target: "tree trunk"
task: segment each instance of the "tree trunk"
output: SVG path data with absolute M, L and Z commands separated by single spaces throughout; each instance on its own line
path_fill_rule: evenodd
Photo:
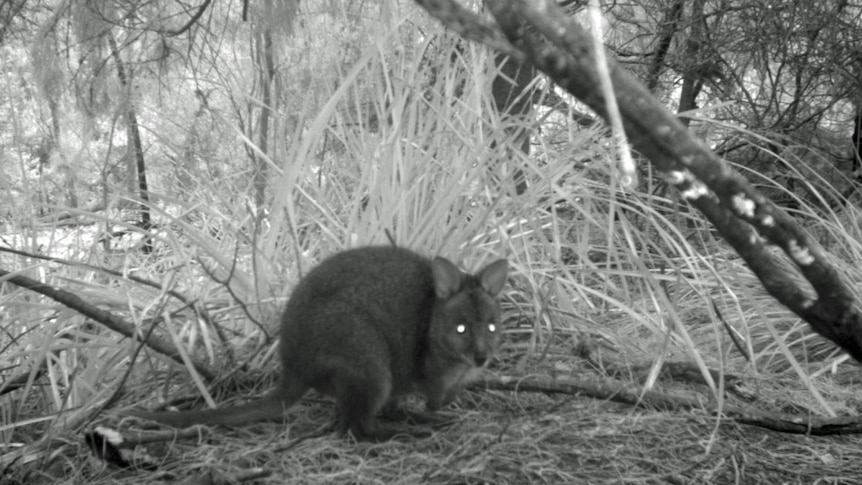
M 273 108 L 273 99 L 272 92 L 275 75 L 275 65 L 272 32 L 269 22 L 265 22 L 262 32 L 258 34 L 257 50 L 261 88 L 261 106 L 259 118 L 259 132 L 258 151 L 255 156 L 256 161 L 254 174 L 255 202 L 259 214 L 261 214 L 266 201 L 266 185 L 269 170 L 266 159 L 272 155 L 269 144 L 270 124 L 270 119 Z
M 657 44 L 646 80 L 647 89 L 654 93 L 658 85 L 661 72 L 663 68 L 674 37 L 678 29 L 684 6 L 684 0 L 677 0 L 669 8 L 666 13 L 665 17 L 660 26 L 660 31 Z
M 533 96 L 530 87 L 536 75 L 535 68 L 510 59 L 505 54 L 497 54 L 494 59 L 498 70 L 492 82 L 492 96 L 496 109 L 500 113 L 507 139 L 515 140 L 513 144 L 526 158 L 530 152 L 530 144 Z M 515 194 L 519 195 L 524 193 L 527 188 L 526 180 L 523 172 L 519 167 L 515 167 L 512 174 Z M 506 160 L 517 160 L 519 157 L 507 156 Z M 506 147 L 507 152 L 511 149 Z
M 111 51 L 111 54 L 115 61 L 117 68 L 118 79 L 127 96 L 125 117 L 130 148 L 130 154 L 135 162 L 137 177 L 138 191 L 140 199 L 139 209 L 141 218 L 138 224 L 141 229 L 148 233 L 152 226 L 151 216 L 149 206 L 148 186 L 146 174 L 146 169 L 139 127 L 136 114 L 134 99 L 131 90 L 131 75 L 127 72 L 120 55 L 118 45 L 112 35 L 108 34 L 107 37 Z M 147 233 L 143 241 L 142 251 L 147 255 L 153 252 L 153 240 Z
M 703 14 L 705 0 L 694 0 L 690 17 L 690 31 L 686 41 L 686 50 L 685 57 L 688 61 L 683 74 L 683 83 L 679 101 L 678 112 L 690 111 L 697 108 L 696 99 L 704 83 L 702 66 L 703 62 L 703 48 L 706 25 Z M 687 128 L 690 123 L 690 118 L 684 117 L 679 119 Z
M 862 180 L 862 171 L 860 171 L 860 166 L 862 166 L 862 103 L 857 108 L 857 112 L 854 121 L 854 131 L 852 137 L 852 141 L 854 149 L 853 154 L 852 175 L 855 180 Z

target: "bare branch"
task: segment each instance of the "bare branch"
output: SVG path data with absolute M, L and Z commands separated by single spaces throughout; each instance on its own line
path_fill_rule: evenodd
M 198 9 L 192 16 L 186 24 L 181 27 L 177 29 L 169 30 L 166 29 L 161 31 L 163 33 L 168 36 L 176 36 L 180 35 L 185 32 L 193 25 L 197 22 L 206 10 L 211 4 L 212 0 L 205 0 Z

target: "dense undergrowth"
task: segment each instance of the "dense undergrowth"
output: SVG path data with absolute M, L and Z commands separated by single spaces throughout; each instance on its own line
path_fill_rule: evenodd
M 79 437 L 95 424 L 138 426 L 110 416 L 110 411 L 195 395 L 221 405 L 265 392 L 277 367 L 274 338 L 278 314 L 297 279 L 322 257 L 349 246 L 395 243 L 430 255 L 443 254 L 471 270 L 501 255 L 510 259 L 512 274 L 502 299 L 508 346 L 491 375 L 516 377 L 531 374 L 621 381 L 668 392 L 694 393 L 707 402 L 722 398 L 722 385 L 709 370 L 742 376 L 752 384 L 756 408 L 826 416 L 858 414 L 857 366 L 767 295 L 739 258 L 642 163 L 638 190 L 623 192 L 611 175 L 613 160 L 603 131 L 570 124 L 564 112 L 547 110 L 528 159 L 506 150 L 505 123 L 488 108 L 489 61 L 481 49 L 469 47 L 452 63 L 436 66 L 432 77 L 424 61 L 427 50 L 439 47 L 431 41 L 399 56 L 369 47 L 323 101 L 310 107 L 271 161 L 271 205 L 257 210 L 248 192 L 223 189 L 246 175 L 225 163 L 218 180 L 201 171 L 184 173 L 184 191 L 168 193 L 154 186 L 150 205 L 157 219 L 154 254 L 140 252 L 141 232 L 126 222 L 130 209 L 88 211 L 49 206 L 45 212 L 70 218 L 9 219 L 2 237 L 3 247 L 58 259 L 53 261 L 0 252 L 0 266 L 71 292 L 145 330 L 158 318 L 158 332 L 217 370 L 222 386 L 211 386 L 196 373 L 52 301 L 7 283 L 0 288 L 0 366 L 4 382 L 25 374 L 22 387 L 2 395 L 2 459 L 0 465 L 10 482 L 135 483 L 174 479 L 203 470 L 220 475 L 261 466 L 275 483 L 496 483 L 621 481 L 806 482 L 813 477 L 858 482 L 858 439 L 785 436 L 724 421 L 705 412 L 661 413 L 584 398 L 500 391 L 471 392 L 447 413 L 457 422 L 426 440 L 398 439 L 389 444 L 357 444 L 328 435 L 295 442 L 329 420 L 330 406 L 313 399 L 297 407 L 295 423 L 206 430 L 200 439 L 164 447 L 157 471 L 117 470 L 80 457 L 89 455 Z M 836 265 L 851 282 L 862 282 L 857 262 L 862 258 L 857 195 L 842 196 L 849 182 L 826 182 L 804 156 L 780 159 L 794 185 L 750 172 L 751 179 L 778 197 L 834 257 Z M 587 341 L 630 372 L 609 377 L 580 357 L 576 348 Z M 658 379 L 667 362 L 690 362 L 704 377 L 700 385 Z M 528 191 L 515 195 L 511 176 L 516 167 L 525 172 Z M 131 232 L 123 237 L 109 237 L 120 228 Z

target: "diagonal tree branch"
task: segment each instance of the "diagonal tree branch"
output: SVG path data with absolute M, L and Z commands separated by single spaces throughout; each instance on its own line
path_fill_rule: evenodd
M 6 281 L 21 287 L 48 297 L 109 328 L 127 337 L 141 341 L 142 337 L 134 325 L 113 313 L 102 309 L 84 300 L 78 296 L 70 292 L 50 286 L 22 275 L 19 275 L 0 269 L 0 281 Z M 148 335 L 145 342 L 149 347 L 182 365 L 186 364 L 173 344 L 165 339 L 155 335 Z M 212 380 L 217 376 L 216 371 L 206 363 L 190 357 L 192 364 L 199 373 L 207 379 Z
M 481 16 L 474 13 L 452 0 L 416 0 L 419 4 L 451 30 L 466 38 L 486 45 L 512 58 L 519 63 L 527 62 L 526 53 L 512 45 L 496 24 Z
M 684 198 L 704 214 L 747 263 L 773 297 L 809 323 L 813 330 L 843 347 L 858 361 L 862 362 L 862 315 L 856 305 L 855 296 L 836 270 L 827 260 L 825 252 L 791 217 L 755 189 L 741 176 L 690 134 L 683 124 L 647 91 L 645 87 L 610 58 L 608 68 L 625 130 L 634 147 L 649 159 L 680 192 Z M 600 86 L 597 67 L 590 36 L 560 8 L 550 0 L 489 0 L 486 4 L 496 19 L 499 29 L 519 53 L 518 59 L 531 63 L 607 120 L 608 114 Z M 458 24 L 457 32 L 467 29 L 477 16 L 461 7 L 453 0 L 415 0 L 446 25 Z M 813 287 L 815 295 L 794 282 L 792 273 L 801 274 Z M 783 263 L 769 246 L 777 246 L 794 262 L 795 269 Z M 478 40 L 493 35 L 471 36 Z M 488 30 L 487 21 L 480 29 Z M 442 10 L 447 16 L 437 16 Z

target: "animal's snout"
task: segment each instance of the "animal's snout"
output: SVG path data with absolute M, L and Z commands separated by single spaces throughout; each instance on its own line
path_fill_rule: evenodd
M 474 362 L 477 367 L 483 367 L 489 362 L 489 357 L 487 353 L 483 351 L 479 351 L 474 354 Z

